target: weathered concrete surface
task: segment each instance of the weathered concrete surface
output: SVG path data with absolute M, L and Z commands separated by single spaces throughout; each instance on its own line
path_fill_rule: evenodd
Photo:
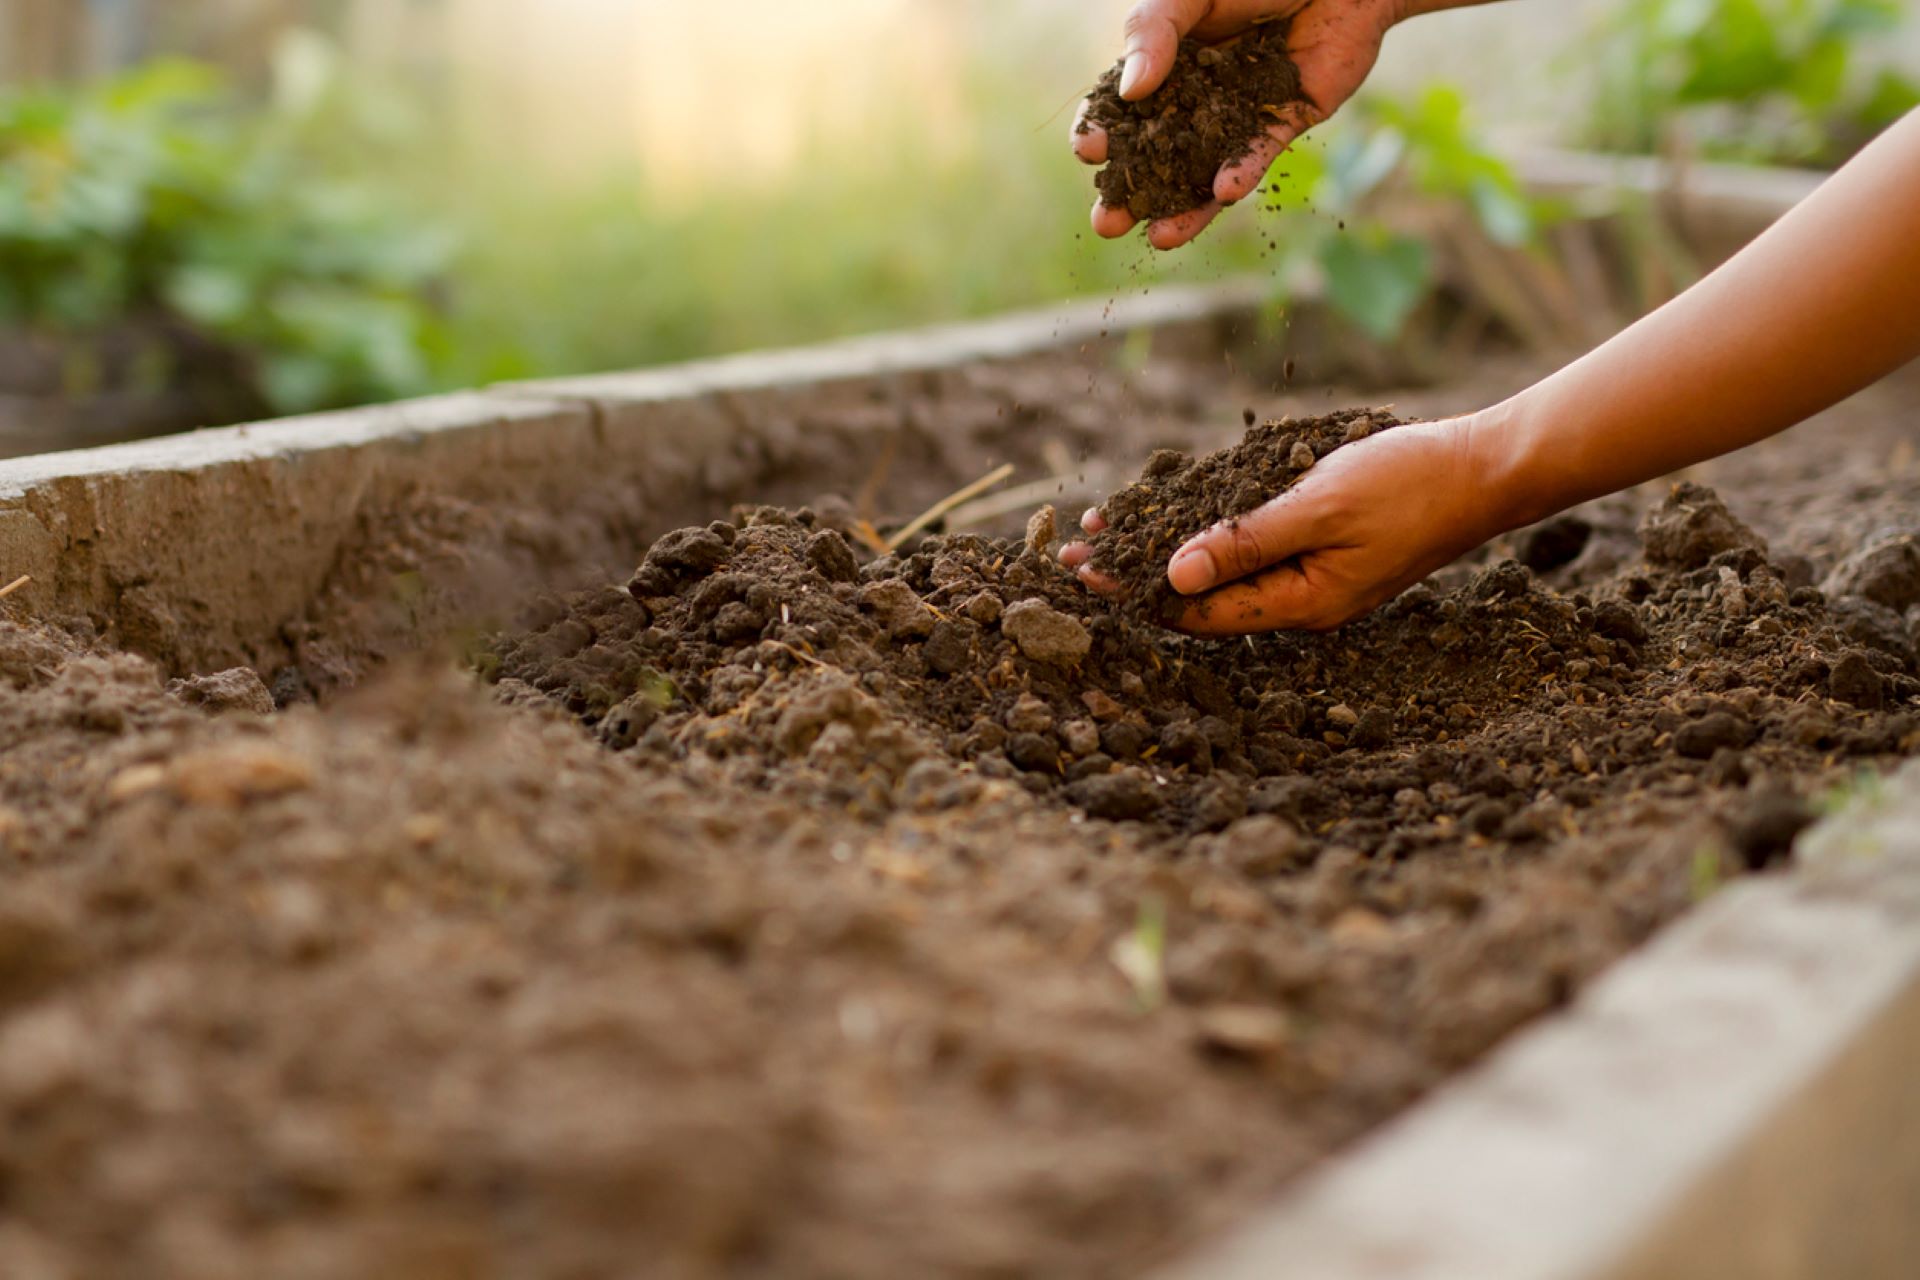
M 1188 1280 L 1439 1280 L 1665 1280 L 1913 1277 L 1920 1254 L 1920 859 L 1920 762 L 1871 800 L 1803 837 L 1799 870 L 1729 887 L 1606 975 L 1565 1014 L 1541 1025 L 1292 1193 L 1275 1212 L 1217 1250 L 1172 1273 Z
M 578 404 L 473 394 L 208 431 L 140 443 L 0 462 L 0 573 L 35 579 L 19 597 L 39 613 L 91 616 L 129 646 L 180 670 L 258 661 L 282 628 L 309 607 L 346 545 L 409 490 L 424 487 L 565 503 L 551 459 L 590 451 L 596 430 L 590 411 Z

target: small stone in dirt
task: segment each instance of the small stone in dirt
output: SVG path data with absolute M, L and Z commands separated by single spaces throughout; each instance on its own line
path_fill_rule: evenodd
M 1045 701 L 1031 694 L 1022 694 L 1008 710 L 1005 716 L 1006 727 L 1012 732 L 1043 734 L 1048 732 L 1054 727 L 1054 717 L 1050 707 Z
M 1050 555 L 1056 538 L 1057 520 L 1055 508 L 1051 504 L 1044 506 L 1029 519 L 1025 535 L 1025 547 L 1030 554 L 1043 557 Z
M 1159 735 L 1160 756 L 1170 763 L 1187 765 L 1194 773 L 1202 774 L 1210 772 L 1212 763 L 1212 745 L 1198 725 L 1192 721 L 1176 721 L 1165 726 Z
M 1033 732 L 1022 732 L 1013 734 L 1006 746 L 1006 755 L 1017 767 L 1030 772 L 1057 772 L 1060 766 L 1059 748 L 1052 738 Z
M 860 603 L 863 608 L 873 613 L 890 638 L 898 640 L 930 636 L 938 619 L 909 585 L 895 577 L 869 583 L 860 589 Z
M 1705 566 L 1719 553 L 1745 547 L 1765 552 L 1765 545 L 1758 535 L 1731 513 L 1712 489 L 1685 481 L 1675 486 L 1661 506 L 1642 520 L 1639 531 L 1648 562 L 1669 568 L 1690 569 Z
M 1000 598 L 990 592 L 982 591 L 969 598 L 961 607 L 960 612 L 972 621 L 984 626 L 992 625 L 1000 620 L 1004 607 Z
M 1121 759 L 1136 759 L 1145 749 L 1148 742 L 1148 732 L 1138 724 L 1125 720 L 1105 724 L 1100 730 L 1101 749 L 1111 756 Z
M 711 629 L 717 642 L 724 645 L 731 645 L 757 638 L 766 624 L 766 617 L 747 603 L 735 601 L 724 605 L 717 611 L 711 624 Z
M 1360 720 L 1359 714 L 1346 704 L 1342 703 L 1330 707 L 1325 714 L 1328 721 L 1336 726 L 1343 728 L 1350 728 L 1358 724 Z
M 931 670 L 943 675 L 950 675 L 964 669 L 971 659 L 975 629 L 972 623 L 947 620 L 938 622 L 932 629 L 923 648 L 923 654 Z
M 1090 757 L 1100 751 L 1100 735 L 1098 727 L 1090 720 L 1071 720 L 1060 726 L 1058 732 L 1063 743 L 1070 752 L 1077 757 Z
M 276 708 L 273 694 L 255 671 L 245 666 L 214 674 L 174 680 L 168 686 L 168 692 L 185 703 L 202 707 L 214 714 L 233 711 L 269 716 Z
M 1477 572 L 1471 582 L 1470 591 L 1475 598 L 1483 600 L 1513 599 L 1525 596 L 1532 587 L 1532 577 L 1526 568 L 1517 561 L 1509 559 L 1500 561 Z
M 1202 830 L 1217 831 L 1246 816 L 1248 808 L 1248 787 L 1239 779 L 1216 775 L 1214 779 L 1200 795 L 1194 806 L 1193 819 L 1194 825 Z
M 1287 1045 L 1290 1037 L 1290 1023 L 1285 1013 L 1278 1009 L 1256 1006 L 1217 1006 L 1201 1011 L 1196 1019 L 1196 1031 L 1202 1047 L 1215 1052 L 1249 1058 L 1265 1058 L 1275 1055 Z
M 1116 700 L 1101 690 L 1091 689 L 1082 693 L 1081 700 L 1095 720 L 1103 724 L 1122 718 L 1125 714 L 1125 708 Z
M 1708 760 L 1720 749 L 1744 747 L 1751 737 L 1751 726 L 1749 722 L 1728 712 L 1715 711 L 1683 724 L 1674 732 L 1673 745 L 1678 754 L 1691 759 Z
M 1311 446 L 1304 441 L 1296 441 L 1293 445 L 1288 457 L 1289 464 L 1297 470 L 1303 472 L 1312 468 L 1317 463 L 1317 458 Z
M 1867 710 L 1877 710 L 1884 705 L 1886 693 L 1884 677 L 1870 664 L 1864 655 L 1857 651 L 1851 651 L 1841 657 L 1835 664 L 1828 678 L 1829 695 L 1836 700 Z
M 1093 817 L 1113 821 L 1146 820 L 1157 814 L 1162 806 L 1161 791 L 1151 776 L 1142 769 L 1124 767 L 1100 776 L 1085 779 L 1070 786 L 1067 793 L 1069 799 Z
M 1375 707 L 1369 709 L 1362 714 L 1349 735 L 1352 745 L 1364 749 L 1374 749 L 1386 746 L 1392 741 L 1394 729 L 1393 713 L 1385 708 Z
M 1091 636 L 1080 621 L 1037 600 L 1026 600 L 1007 607 L 1001 621 L 1002 632 L 1015 642 L 1026 656 L 1034 661 L 1052 665 L 1071 666 L 1083 660 L 1091 649 Z
M 855 582 L 859 575 L 859 567 L 851 547 L 842 535 L 832 530 L 822 530 L 808 539 L 805 552 L 808 562 L 819 574 L 830 582 Z
M 1920 601 L 1920 539 L 1915 532 L 1903 531 L 1881 537 L 1844 559 L 1821 583 L 1821 590 L 1830 597 L 1857 596 L 1896 610 L 1904 610 Z
M 662 575 L 686 577 L 700 576 L 711 572 L 725 562 L 729 553 L 729 542 L 709 528 L 684 528 L 666 534 L 656 542 L 648 552 L 635 582 L 650 586 L 662 580 Z M 669 594 L 670 586 L 668 591 L 652 590 L 633 592 L 636 596 Z
M 1617 600 L 1602 600 L 1594 606 L 1593 630 L 1599 635 L 1638 646 L 1646 642 L 1647 632 L 1638 612 L 1632 604 Z

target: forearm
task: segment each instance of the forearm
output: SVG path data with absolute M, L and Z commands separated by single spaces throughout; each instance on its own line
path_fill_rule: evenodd
M 1772 436 L 1871 383 L 1920 354 L 1920 234 L 1914 227 L 1920 204 L 1920 111 L 1898 123 L 1755 242 L 1702 282 L 1584 358 L 1474 421 L 1501 523 L 1511 527 Z

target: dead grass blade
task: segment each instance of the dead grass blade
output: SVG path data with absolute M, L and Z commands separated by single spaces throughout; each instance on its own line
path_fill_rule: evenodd
M 887 540 L 886 549 L 890 552 L 896 550 L 915 535 L 955 508 L 979 496 L 1010 478 L 1015 473 L 1015 466 L 1009 462 L 936 503 Z

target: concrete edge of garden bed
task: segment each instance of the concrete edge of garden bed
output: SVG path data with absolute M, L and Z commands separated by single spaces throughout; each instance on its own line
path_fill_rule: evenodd
M 1173 1272 L 1181 1280 L 1438 1280 L 1686 1280 L 1697 1277 L 1907 1276 L 1920 1248 L 1920 1097 L 1912 1067 L 1920 1058 L 1920 761 L 1801 838 L 1795 871 L 1734 883 L 1620 963 L 1562 1013 L 1543 1022 L 1292 1190 L 1272 1213 Z

